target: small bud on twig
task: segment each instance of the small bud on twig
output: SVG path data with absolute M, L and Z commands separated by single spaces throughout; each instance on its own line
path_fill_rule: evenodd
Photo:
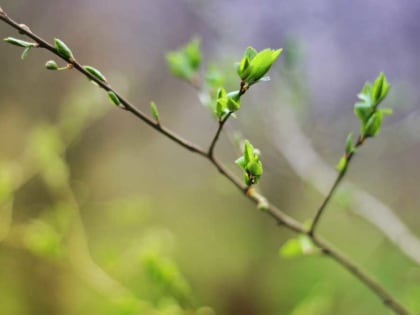
M 54 60 L 50 60 L 48 61 L 47 61 L 45 65 L 46 69 L 51 70 L 58 70 L 59 68 L 57 64 Z
M 87 65 L 82 67 L 93 76 L 99 80 L 105 83 L 108 83 L 104 75 L 97 69 L 91 66 L 90 66 Z
M 74 61 L 74 58 L 71 50 L 70 49 L 64 42 L 57 38 L 55 38 L 54 41 L 55 47 L 59 55 L 67 60 L 71 62 Z
M 22 29 L 18 32 L 21 34 L 26 34 L 21 30 L 27 31 L 25 32 L 31 33 L 31 31 L 29 27 L 25 24 L 21 24 L 19 25 L 21 28 Z
M 155 120 L 158 125 L 160 124 L 160 117 L 158 109 L 156 103 L 152 101 L 150 104 L 150 109 L 151 107 L 152 114 Z
M 108 96 L 111 101 L 114 105 L 119 106 L 121 105 L 121 102 L 116 94 L 112 91 L 108 91 Z

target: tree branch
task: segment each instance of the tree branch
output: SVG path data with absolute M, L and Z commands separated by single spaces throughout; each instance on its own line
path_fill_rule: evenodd
M 213 158 L 214 154 L 214 149 L 217 142 L 225 124 L 229 118 L 232 114 L 232 112 L 229 112 L 224 118 L 219 121 L 219 125 L 217 130 L 212 141 L 211 142 L 207 155 L 210 157 L 208 158 Z
M 149 117 L 126 100 L 121 96 L 106 82 L 100 80 L 85 70 L 82 65 L 74 59 L 67 59 L 62 57 L 53 46 L 43 39 L 29 30 L 29 28 L 16 22 L 9 18 L 5 12 L 0 8 L 0 19 L 21 33 L 26 35 L 37 43 L 39 48 L 44 48 L 73 66 L 74 68 L 92 81 L 96 82 L 103 90 L 113 92 L 120 100 L 124 110 L 128 111 L 154 129 L 168 138 L 191 152 L 198 154 L 210 161 L 222 175 L 226 177 L 235 186 L 239 189 L 255 204 L 259 204 L 261 198 L 254 191 L 246 186 L 239 180 L 220 162 L 214 156 L 213 151 L 225 123 L 229 115 L 219 124 L 219 127 L 211 143 L 208 152 L 198 146 L 184 139 L 172 131 L 162 126 Z M 364 271 L 356 264 L 338 251 L 322 239 L 314 235 L 315 223 L 309 231 L 304 225 L 288 215 L 273 205 L 266 203 L 265 212 L 272 217 L 280 224 L 297 233 L 305 234 L 311 238 L 314 243 L 321 249 L 323 253 L 329 256 L 355 276 L 359 281 L 363 283 L 384 302 L 385 305 L 391 309 L 397 314 L 402 315 L 410 315 L 410 312 L 402 305 L 380 284 Z M 322 205 L 317 213 L 317 217 L 320 217 L 328 201 L 341 180 L 339 177 L 331 190 L 330 196 L 323 207 Z M 348 160 L 354 155 L 352 153 Z
M 363 137 L 359 136 L 353 151 L 345 154 L 346 164 L 346 168 L 343 170 L 339 171 L 339 172 L 330 190 L 323 201 L 321 205 L 318 209 L 315 216 L 313 221 L 309 230 L 309 235 L 314 235 L 317 226 L 323 213 L 331 198 L 340 183 L 345 176 L 347 169 L 348 165 L 352 159 L 355 153 L 355 150 L 361 146 L 364 142 L 365 140 Z

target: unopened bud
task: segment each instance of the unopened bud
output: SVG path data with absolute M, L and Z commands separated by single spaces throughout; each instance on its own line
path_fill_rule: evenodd
M 31 33 L 31 31 L 29 27 L 25 24 L 21 24 L 19 25 L 21 29 L 20 32 L 22 34 L 24 34 L 23 30 L 24 31 L 25 31 L 29 33 Z
M 58 70 L 58 68 L 59 68 L 57 64 L 54 60 L 51 60 L 47 61 L 45 65 L 46 69 L 51 70 Z

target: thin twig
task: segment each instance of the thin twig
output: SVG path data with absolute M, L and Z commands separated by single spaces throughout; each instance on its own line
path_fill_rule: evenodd
M 224 118 L 219 121 L 219 125 L 217 130 L 212 140 L 207 153 L 210 158 L 212 158 L 214 154 L 214 149 L 217 142 L 225 124 L 229 118 L 232 114 L 232 112 L 229 112 Z
M 172 131 L 163 127 L 134 106 L 117 93 L 109 84 L 100 80 L 85 70 L 82 65 L 75 60 L 68 60 L 59 55 L 55 48 L 49 43 L 8 17 L 4 11 L 0 11 L 0 19 L 38 43 L 40 47 L 48 50 L 68 63 L 73 65 L 73 68 L 77 70 L 91 80 L 95 82 L 103 89 L 115 93 L 124 107 L 121 107 L 128 111 L 154 129 L 191 152 L 196 153 L 207 159 L 216 167 L 218 171 L 230 181 L 248 197 L 252 201 L 256 204 L 261 200 L 239 180 L 219 161 L 214 156 L 213 151 L 227 118 L 219 127 L 212 142 L 208 152 L 184 139 Z M 325 241 L 314 235 L 313 231 L 306 229 L 304 225 L 288 215 L 273 205 L 268 203 L 265 212 L 276 220 L 280 224 L 297 233 L 308 235 L 313 241 L 324 253 L 332 258 L 351 273 L 363 283 L 384 302 L 385 305 L 391 309 L 397 314 L 402 315 L 410 315 L 411 313 L 392 296 L 385 288 L 353 262 L 335 249 Z M 340 178 L 333 187 L 331 194 L 334 192 L 335 188 L 341 180 Z M 320 217 L 325 207 L 318 211 Z M 354 154 L 348 156 L 349 161 Z M 244 88 L 242 95 L 246 90 Z
M 330 190 L 324 199 L 321 205 L 318 209 L 315 216 L 313 221 L 309 230 L 309 235 L 314 235 L 317 226 L 327 205 L 328 205 L 331 198 L 334 193 L 344 177 L 345 176 L 348 165 L 352 159 L 355 153 L 357 148 L 358 148 L 363 144 L 365 140 L 363 137 L 359 136 L 354 148 L 354 150 L 350 152 L 345 154 L 346 162 L 346 168 L 338 173 L 338 174 Z

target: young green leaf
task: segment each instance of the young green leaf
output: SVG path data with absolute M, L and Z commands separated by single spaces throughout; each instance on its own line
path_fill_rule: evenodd
M 372 97 L 375 107 L 378 106 L 387 95 L 391 87 L 387 80 L 386 75 L 382 72 L 381 72 L 375 81 L 372 90 Z
M 263 167 L 262 163 L 259 158 L 259 151 L 255 149 L 249 141 L 245 139 L 244 144 L 244 149 L 243 156 L 236 160 L 235 163 L 243 169 L 244 173 L 244 180 L 247 186 L 250 186 L 258 182 L 263 172 Z
M 157 106 L 155 103 L 155 102 L 152 101 L 150 104 L 150 106 L 152 113 L 153 116 L 157 123 L 158 122 L 159 124 L 160 117 Z
M 61 40 L 57 38 L 54 39 L 54 44 L 57 51 L 59 55 L 68 61 L 72 62 L 74 59 L 72 52 L 68 46 Z
M 249 75 L 251 71 L 250 62 L 249 58 L 246 56 L 244 56 L 244 57 L 241 61 L 238 68 L 237 67 L 237 72 L 241 80 L 246 80 Z
M 121 102 L 116 94 L 112 91 L 108 91 L 108 96 L 111 101 L 114 105 L 118 106 L 122 103 Z
M 38 46 L 38 44 L 33 42 L 29 42 L 11 37 L 6 37 L 8 38 L 4 38 L 4 42 L 20 47 L 26 48 L 30 48 Z
M 364 137 L 372 137 L 378 134 L 380 130 L 382 123 L 383 119 L 383 115 L 382 111 L 376 111 L 375 113 L 371 115 L 371 116 L 362 129 L 362 133 Z
M 234 97 L 228 96 L 227 97 L 227 101 L 226 105 L 227 109 L 231 112 L 235 112 L 235 111 L 239 110 L 240 106 L 240 101 L 235 99 Z
M 99 80 L 105 83 L 107 83 L 107 81 L 105 77 L 100 71 L 93 67 L 87 65 L 82 67 L 93 76 Z
M 246 57 L 250 60 L 253 60 L 254 58 L 258 53 L 253 47 L 247 47 L 244 54 L 244 57 Z
M 270 49 L 266 49 L 257 53 L 251 61 L 250 66 L 251 70 L 245 81 L 249 84 L 253 84 L 257 82 L 266 74 L 282 52 L 282 49 L 274 50 Z
M 246 168 L 246 166 L 247 164 L 245 160 L 244 156 L 242 156 L 238 158 L 235 162 L 235 164 L 236 164 L 242 168 L 244 171 Z
M 251 143 L 247 140 L 245 140 L 244 145 L 244 157 L 245 161 L 247 164 L 254 160 L 254 148 Z
M 356 104 L 355 102 L 354 111 L 356 116 L 360 119 L 362 123 L 366 123 L 367 121 L 374 111 L 370 103 L 364 102 L 357 102 Z
M 256 177 L 260 177 L 262 175 L 263 171 L 263 167 L 261 162 L 257 157 L 256 159 L 247 164 L 247 169 L 249 173 Z

